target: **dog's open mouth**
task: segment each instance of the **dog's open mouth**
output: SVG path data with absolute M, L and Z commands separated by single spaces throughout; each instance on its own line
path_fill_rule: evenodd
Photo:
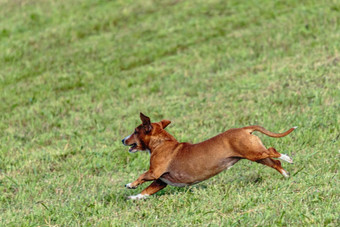
M 135 143 L 134 143 L 130 145 L 129 152 L 133 152 L 137 151 L 136 146 L 137 148 L 137 144 Z

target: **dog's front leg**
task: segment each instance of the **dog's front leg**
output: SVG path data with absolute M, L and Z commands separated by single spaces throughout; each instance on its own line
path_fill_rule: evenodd
M 152 171 L 148 170 L 148 171 L 140 175 L 137 180 L 131 183 L 126 184 L 125 187 L 129 189 L 133 189 L 137 188 L 138 185 L 142 184 L 147 181 L 157 180 L 156 179 L 158 178 Z
M 135 200 L 140 199 L 144 199 L 149 196 L 153 194 L 166 187 L 168 185 L 159 179 L 157 179 L 139 194 L 137 195 L 128 196 L 128 199 Z

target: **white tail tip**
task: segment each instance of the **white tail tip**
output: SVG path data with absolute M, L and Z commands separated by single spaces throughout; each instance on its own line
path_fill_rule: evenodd
M 295 129 L 299 127 L 297 126 L 292 127 Z

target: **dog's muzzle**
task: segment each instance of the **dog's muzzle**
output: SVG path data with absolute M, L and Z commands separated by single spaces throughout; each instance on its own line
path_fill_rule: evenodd
M 136 146 L 137 148 L 137 144 L 135 143 L 128 145 L 125 143 L 126 138 L 125 137 L 122 141 L 123 145 L 128 146 L 130 146 L 129 151 L 131 153 L 135 153 L 137 151 Z
M 137 151 L 136 146 L 137 148 L 137 144 L 135 143 L 132 144 L 128 146 L 130 146 L 129 151 L 131 153 L 135 153 Z

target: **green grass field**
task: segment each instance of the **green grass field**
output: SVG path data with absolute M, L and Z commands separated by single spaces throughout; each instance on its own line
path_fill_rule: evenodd
M 339 174 L 340 142 L 340 3 L 334 0 L 316 1 L 257 1 L 219 0 L 203 1 L 157 0 L 120 1 L 98 0 L 0 0 L 0 226 L 94 226 L 191 226 L 340 226 L 340 178 Z M 148 168 L 149 156 L 145 151 L 130 155 L 120 140 L 130 134 L 139 123 L 139 112 L 145 113 L 154 121 L 165 119 L 173 120 L 167 130 L 182 142 L 200 142 L 228 129 L 256 124 L 275 132 L 282 132 L 295 125 L 300 127 L 286 138 L 274 139 L 257 133 L 267 147 L 273 146 L 280 152 L 289 154 L 294 160 L 294 164 L 283 163 L 283 167 L 292 175 L 287 180 L 273 169 L 245 160 L 239 162 L 233 168 L 195 186 L 179 188 L 169 186 L 146 200 L 138 201 L 125 200 L 127 196 L 138 194 L 148 183 L 135 190 L 126 190 L 123 185 L 134 180 Z

